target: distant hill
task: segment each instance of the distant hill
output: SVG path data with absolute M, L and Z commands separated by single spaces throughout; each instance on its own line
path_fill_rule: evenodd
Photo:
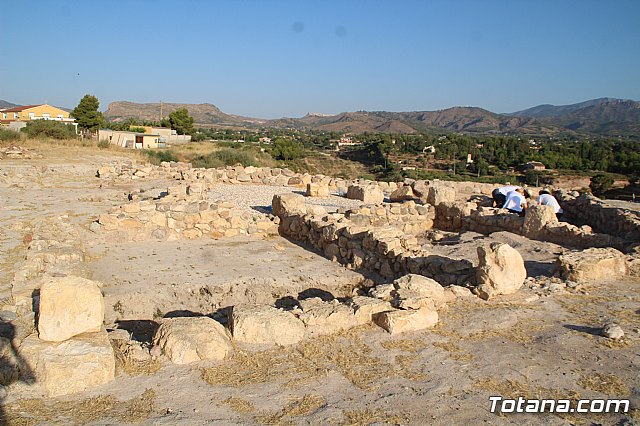
M 212 104 L 196 104 L 162 103 L 162 115 L 166 117 L 178 108 L 186 108 L 198 126 L 228 126 L 290 128 L 354 133 L 371 132 L 402 133 L 429 132 L 457 132 L 491 134 L 502 133 L 537 135 L 555 135 L 568 132 L 615 136 L 619 135 L 640 137 L 640 102 L 610 98 L 602 98 L 576 104 L 560 106 L 542 105 L 510 114 L 500 114 L 476 107 L 456 107 L 435 111 L 393 112 L 381 111 L 368 111 L 346 112 L 334 115 L 310 113 L 300 118 L 284 118 L 272 120 L 265 120 L 226 114 Z M 121 101 L 110 103 L 104 115 L 108 120 L 121 121 L 131 118 L 158 121 L 160 116 L 160 103 L 137 103 Z
M 17 104 L 14 104 L 10 102 L 4 100 L 0 100 L 0 109 L 12 108 L 20 105 Z
M 196 125 L 253 125 L 260 124 L 263 120 L 248 118 L 224 113 L 214 105 L 206 103 L 200 104 L 162 103 L 162 117 L 167 118 L 171 112 L 181 108 L 186 108 L 193 118 Z M 125 120 L 129 118 L 134 118 L 142 120 L 159 121 L 161 104 L 159 103 L 135 103 L 125 101 L 111 102 L 104 114 L 105 118 L 116 122 Z
M 387 112 L 383 111 L 371 112 L 364 111 L 343 113 L 332 116 L 309 114 L 299 119 L 288 118 L 268 121 L 267 125 L 275 127 L 289 127 L 341 132 L 359 133 L 364 132 L 414 133 L 420 131 L 455 131 L 475 133 L 490 133 L 503 132 L 541 134 L 554 133 L 559 129 L 548 128 L 541 125 L 531 118 L 513 117 L 494 113 L 480 108 L 470 107 L 456 107 L 438 111 L 400 112 Z
M 541 122 L 551 126 L 557 126 L 572 131 L 597 134 L 607 136 L 619 136 L 617 135 L 640 137 L 640 103 L 635 101 L 610 98 L 601 98 L 575 104 L 562 106 L 542 105 L 510 114 L 514 116 L 536 118 Z

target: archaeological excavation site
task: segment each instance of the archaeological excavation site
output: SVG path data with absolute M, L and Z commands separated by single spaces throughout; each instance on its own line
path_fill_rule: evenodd
M 531 204 L 523 216 L 493 206 L 492 192 L 498 185 L 466 182 L 412 180 L 381 182 L 296 173 L 288 169 L 251 167 L 197 168 L 174 161 L 152 166 L 136 157 L 62 147 L 49 150 L 5 149 L 0 156 L 0 352 L 0 425 L 83 424 L 203 425 L 208 424 L 438 425 L 463 424 L 635 425 L 640 418 L 640 210 L 637 203 L 603 200 L 571 188 L 550 188 L 565 212 L 560 221 L 550 206 Z M 626 413 L 549 412 L 502 415 L 490 412 L 490 396 L 506 399 L 602 400 L 623 399 L 630 403 Z

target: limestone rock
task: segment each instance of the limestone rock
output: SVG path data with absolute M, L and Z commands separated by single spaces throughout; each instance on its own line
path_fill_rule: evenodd
M 530 238 L 534 238 L 538 236 L 547 225 L 547 224 L 552 225 L 557 223 L 558 221 L 552 206 L 546 205 L 532 205 L 526 209 L 523 226 L 523 235 L 524 235 Z
M 438 314 L 436 310 L 426 307 L 415 310 L 397 310 L 384 312 L 375 316 L 375 322 L 381 327 L 392 334 L 414 331 L 418 331 L 434 327 L 438 321 Z
M 452 300 L 459 298 L 469 297 L 473 297 L 473 294 L 468 288 L 456 285 L 452 285 L 445 288 L 445 296 L 448 300 L 450 294 L 453 298 Z
M 395 289 L 395 293 L 396 299 L 400 300 L 414 297 L 431 299 L 437 307 L 446 302 L 446 298 L 444 288 L 436 281 L 421 275 L 413 274 L 409 274 L 397 279 L 393 282 Z
M 628 269 L 625 256 L 618 250 L 611 248 L 591 248 L 583 251 L 571 253 L 560 256 L 557 261 L 563 279 L 578 282 L 584 282 L 601 280 L 606 279 L 615 279 L 627 275 Z
M 24 381 L 35 381 L 36 385 L 41 386 L 49 397 L 64 395 L 80 392 L 86 389 L 106 383 L 114 379 L 115 373 L 115 357 L 106 331 L 101 331 L 97 333 L 85 333 L 63 342 L 47 342 L 40 339 L 33 333 L 22 342 L 18 352 L 22 360 L 21 369 Z
M 366 324 L 372 322 L 374 317 L 379 313 L 392 310 L 392 307 L 389 301 L 387 301 L 372 297 L 360 296 L 355 296 L 350 301 L 350 305 L 354 312 L 357 324 Z
M 478 295 L 485 300 L 497 295 L 515 293 L 523 284 L 527 274 L 522 257 L 519 252 L 506 244 L 498 243 L 492 243 L 487 247 L 478 247 L 479 266 L 476 271 L 477 285 Z
M 442 202 L 451 202 L 455 201 L 455 191 L 453 188 L 441 186 L 430 186 L 428 191 L 427 202 L 429 204 L 436 206 Z
M 291 313 L 266 305 L 238 305 L 233 307 L 230 322 L 231 329 L 234 340 L 244 343 L 255 344 L 266 344 L 289 345 L 297 343 L 304 337 L 305 331 L 305 327 L 303 323 Z
M 310 298 L 299 301 L 302 311 L 298 317 L 305 325 L 311 334 L 328 334 L 337 332 L 355 327 L 358 323 L 353 310 L 347 306 L 340 303 L 335 299 L 329 302 L 326 302 L 319 298 Z
M 624 337 L 624 332 L 623 330 L 618 324 L 614 323 L 608 323 L 603 327 L 602 331 L 602 335 L 605 337 L 616 340 L 621 338 Z
M 45 278 L 40 290 L 38 332 L 41 340 L 57 342 L 63 341 L 81 333 L 101 331 L 105 310 L 102 293 L 96 282 L 78 277 L 68 276 L 66 277 L 53 277 Z
M 216 321 L 208 317 L 185 317 L 181 318 L 169 318 L 163 320 L 154 337 L 154 344 L 162 348 L 163 353 L 175 364 L 186 364 L 202 360 L 223 360 L 232 350 L 231 343 L 224 327 Z
M 415 197 L 411 186 L 404 186 L 397 189 L 390 194 L 390 202 L 399 202 L 407 200 L 411 200 Z
M 392 293 L 396 290 L 394 284 L 381 284 L 370 289 L 368 293 L 370 297 L 388 301 L 390 301 L 394 298 Z
M 369 185 L 365 186 L 357 185 L 352 185 L 348 187 L 347 194 L 347 198 L 351 199 L 360 200 L 367 204 L 381 204 L 384 200 L 384 194 L 382 190 L 376 185 Z
M 306 212 L 305 198 L 301 195 L 292 193 L 284 194 L 274 195 L 272 202 L 273 215 L 280 217 L 296 214 L 304 215 Z
M 308 183 L 307 186 L 306 195 L 310 197 L 328 197 L 330 194 L 328 185 L 320 183 Z
M 428 183 L 424 181 L 416 181 L 411 184 L 411 185 L 414 195 L 421 198 L 425 198 L 426 199 L 428 197 L 429 187 Z

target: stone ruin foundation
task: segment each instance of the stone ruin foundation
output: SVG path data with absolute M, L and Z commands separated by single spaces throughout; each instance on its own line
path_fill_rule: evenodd
M 289 170 L 248 167 L 229 167 L 221 169 L 196 169 L 182 163 L 164 163 L 160 166 L 114 163 L 101 166 L 96 178 L 117 182 L 162 178 L 176 181 L 160 197 L 146 198 L 131 194 L 129 201 L 102 214 L 85 228 L 74 226 L 62 216 L 52 223 L 42 223 L 31 231 L 27 251 L 12 280 L 11 301 L 16 307 L 16 332 L 12 343 L 26 362 L 16 364 L 18 369 L 5 374 L 31 376 L 48 397 L 73 393 L 113 380 L 117 355 L 111 347 L 119 348 L 119 353 L 148 363 L 162 354 L 177 365 L 206 360 L 221 361 L 235 350 L 235 345 L 292 345 L 308 337 L 337 332 L 372 322 L 392 334 L 433 328 L 438 322 L 439 312 L 458 297 L 479 297 L 486 299 L 517 292 L 528 276 L 520 253 L 506 244 L 495 243 L 478 249 L 477 259 L 449 258 L 424 249 L 420 241 L 431 231 L 488 234 L 505 231 L 534 240 L 554 242 L 567 249 L 557 260 L 557 276 L 564 280 L 583 282 L 638 273 L 640 224 L 637 214 L 616 208 L 590 196 L 558 192 L 558 198 L 572 223 L 558 222 L 550 207 L 532 206 L 522 218 L 487 205 L 492 185 L 431 181 L 377 182 L 339 179 L 295 173 Z M 195 317 L 161 318 L 150 347 L 141 347 L 126 331 L 105 329 L 105 306 L 99 283 L 81 277 L 87 261 L 87 246 L 107 241 L 126 242 L 153 241 L 159 243 L 182 240 L 229 238 L 242 235 L 265 239 L 279 235 L 367 277 L 349 296 L 327 300 L 317 296 L 303 299 L 284 309 L 273 304 L 240 303 L 224 307 L 216 316 L 206 311 Z M 307 204 L 305 196 L 293 193 L 273 196 L 271 215 L 252 215 L 227 202 L 209 200 L 206 192 L 220 183 L 298 186 L 309 197 L 325 197 L 333 192 L 362 201 L 361 207 L 331 211 Z M 385 193 L 391 201 L 384 203 Z

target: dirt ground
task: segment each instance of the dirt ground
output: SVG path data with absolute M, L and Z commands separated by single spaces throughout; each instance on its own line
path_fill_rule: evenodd
M 238 346 L 232 357 L 221 362 L 203 362 L 186 366 L 174 365 L 164 358 L 145 368 L 120 367 L 114 382 L 75 395 L 44 399 L 23 382 L 3 389 L 4 421 L 17 425 L 56 424 L 105 425 L 131 423 L 150 425 L 269 424 L 428 424 L 557 425 L 574 424 L 633 425 L 640 419 L 639 411 L 622 414 L 491 414 L 489 396 L 500 395 L 506 398 L 630 398 L 637 409 L 640 403 L 640 280 L 632 278 L 569 288 L 552 279 L 554 261 L 566 248 L 503 232 L 490 235 L 445 233 L 423 243 L 433 253 L 477 262 L 476 247 L 489 241 L 506 241 L 523 255 L 530 279 L 517 294 L 487 302 L 472 296 L 451 302 L 434 330 L 391 336 L 374 324 L 334 335 L 309 338 L 292 347 L 267 348 L 256 352 Z M 241 237 L 231 239 L 164 242 L 109 243 L 87 247 L 88 260 L 82 273 L 101 282 L 107 309 L 105 326 L 136 329 L 152 326 L 163 315 L 214 314 L 221 308 L 243 301 L 282 303 L 311 294 L 348 296 L 364 277 L 280 237 L 263 240 Z M 127 193 L 143 187 L 150 192 L 168 183 L 139 180 L 126 185 L 110 185 L 94 177 L 98 165 L 108 159 L 104 151 L 57 149 L 40 150 L 44 158 L 32 160 L 0 160 L 0 176 L 12 177 L 0 185 L 0 284 L 5 292 L 23 243 L 24 228 L 35 220 L 67 214 L 74 223 L 86 228 L 97 215 L 125 201 Z M 600 337 L 600 327 L 613 319 L 626 331 L 621 342 Z M 134 334 L 134 338 L 149 339 L 149 333 Z

